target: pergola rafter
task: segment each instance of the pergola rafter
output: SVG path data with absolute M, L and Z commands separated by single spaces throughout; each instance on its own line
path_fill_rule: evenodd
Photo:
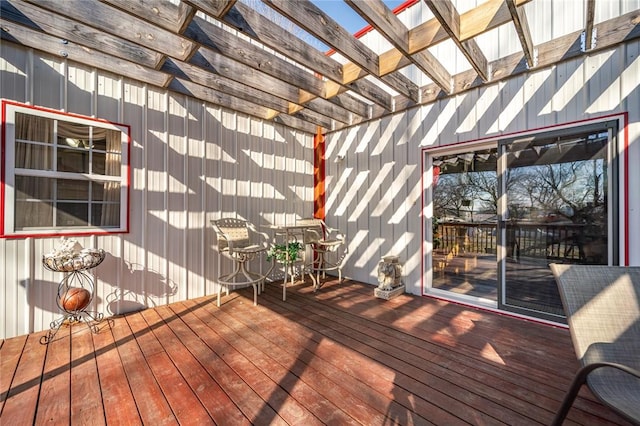
M 373 119 L 534 69 L 547 66 L 640 37 L 638 10 L 596 24 L 594 13 L 596 0 L 586 0 L 584 31 L 562 35 L 535 46 L 529 27 L 536 24 L 527 15 L 524 6 L 534 0 L 488 0 L 460 14 L 449 0 L 423 0 L 435 16 L 408 29 L 381 1 L 346 0 L 348 4 L 394 47 L 378 54 L 308 0 L 264 0 L 267 8 L 286 22 L 296 24 L 347 59 L 342 60 L 319 50 L 243 2 L 234 0 L 184 0 L 176 4 L 159 0 L 67 0 L 60 2 L 49 0 L 6 0 L 1 3 L 2 40 L 19 44 L 146 83 L 169 89 L 265 120 L 272 120 L 306 132 L 329 131 Z M 487 60 L 475 38 L 502 25 L 513 25 L 520 41 L 522 51 L 491 61 Z M 451 39 L 473 68 L 456 74 L 427 49 Z M 402 71 L 408 66 L 414 66 L 433 82 L 421 87 Z M 593 35 L 598 34 L 597 46 L 593 45 Z

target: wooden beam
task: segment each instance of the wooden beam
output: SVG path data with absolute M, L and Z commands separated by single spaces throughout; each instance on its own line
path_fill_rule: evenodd
M 146 0 L 100 0 L 101 2 L 109 4 L 128 13 L 139 17 L 158 26 L 174 33 L 181 33 L 183 28 L 187 25 L 195 13 L 195 9 L 184 2 L 181 2 L 177 5 L 167 1 L 155 1 L 151 2 Z
M 415 65 L 441 87 L 448 94 L 451 90 L 451 76 L 438 60 L 431 53 L 426 50 L 417 53 L 412 56 L 409 52 L 409 35 L 408 30 L 396 15 L 380 0 L 369 0 L 365 1 L 345 0 L 355 11 L 392 44 L 411 62 Z M 388 68 L 388 64 L 382 64 L 379 57 L 380 68 L 379 75 L 382 75 L 382 68 Z M 412 96 L 411 99 L 417 101 L 418 97 Z
M 475 40 L 471 39 L 464 41 L 460 41 L 460 17 L 451 0 L 424 0 L 444 29 L 462 52 L 474 69 L 483 80 L 487 81 L 489 77 L 488 61 L 480 49 Z
M 262 0 L 299 26 L 311 34 L 324 42 L 365 70 L 373 76 L 378 76 L 379 68 L 378 55 L 351 34 L 330 17 L 308 0 L 298 0 L 294 2 L 287 0 Z M 411 97 L 418 93 L 416 84 L 404 82 L 397 84 L 402 79 L 400 75 L 384 81 L 400 94 Z M 407 84 L 415 86 L 408 89 Z
M 197 46 L 194 42 L 185 38 L 170 32 L 129 14 L 99 2 L 90 2 L 83 0 L 67 0 L 63 1 L 45 0 L 25 0 L 36 5 L 66 16 L 96 28 L 163 53 L 181 60 L 186 60 L 192 53 Z
M 201 47 L 191 58 L 190 63 L 213 73 L 218 74 L 230 79 L 249 86 L 259 90 L 267 91 L 272 94 L 295 103 L 299 103 L 301 93 L 300 89 L 281 80 L 242 64 L 207 48 Z
M 237 0 L 181 0 L 198 9 L 202 10 L 209 15 L 216 18 L 220 18 L 224 16 L 235 4 Z
M 39 32 L 44 32 L 50 35 L 85 46 L 93 50 L 100 50 L 107 54 L 136 63 L 149 68 L 157 68 L 163 58 L 162 54 L 129 41 L 97 30 L 84 24 L 40 8 L 33 4 L 12 0 L 3 1 L 0 4 L 0 16 L 24 26 Z
M 528 21 L 523 8 L 518 8 L 515 3 L 515 0 L 505 0 L 512 18 L 515 29 L 520 41 L 524 55 L 530 68 L 534 67 L 534 48 L 529 28 Z
M 7 20 L 2 16 L 0 20 L 1 31 L 0 36 L 3 41 L 11 42 L 35 49 L 52 55 L 58 58 L 71 60 L 84 65 L 101 69 L 122 76 L 161 87 L 166 87 L 172 77 L 165 73 L 122 59 L 79 45 L 74 42 L 67 41 L 36 31 Z
M 267 120 L 271 119 L 277 115 L 277 111 L 255 104 L 250 103 L 243 99 L 240 99 L 214 89 L 194 83 L 190 81 L 179 78 L 174 78 L 169 84 L 168 89 L 199 99 L 204 100 L 213 104 L 260 118 Z
M 267 92 L 256 89 L 247 85 L 208 71 L 191 64 L 169 58 L 165 62 L 160 70 L 166 72 L 184 81 L 190 81 L 202 86 L 224 93 L 279 112 L 288 113 L 290 106 L 290 102 Z
M 332 18 L 308 0 L 299 0 L 295 1 L 285 0 L 265 0 L 266 3 L 302 28 L 328 45 L 334 48 L 359 66 L 375 76 L 378 72 L 378 55 L 353 36 Z
M 585 29 L 585 50 L 592 50 L 593 35 L 593 31 L 595 12 L 595 0 L 585 0 L 586 6 Z
M 324 85 L 333 83 L 344 84 L 343 65 L 287 31 L 282 27 L 265 18 L 243 3 L 238 2 L 223 18 L 224 23 L 231 26 L 244 34 L 289 57 L 298 63 L 317 72 L 330 80 Z M 347 89 L 343 85 L 344 89 L 328 90 L 325 86 L 325 91 L 322 97 L 348 109 L 357 114 L 361 115 L 362 111 L 367 109 L 367 105 L 363 102 L 352 97 L 349 101 L 331 99 Z M 366 92 L 357 94 L 367 98 Z M 372 83 L 367 82 L 366 86 L 376 86 Z M 393 103 L 390 96 L 387 104 Z
M 283 80 L 317 96 L 322 96 L 324 92 L 324 83 L 319 77 L 308 71 L 294 65 L 254 44 L 250 43 L 219 27 L 196 16 L 185 30 L 184 35 L 202 45 L 210 48 L 221 54 L 272 76 Z

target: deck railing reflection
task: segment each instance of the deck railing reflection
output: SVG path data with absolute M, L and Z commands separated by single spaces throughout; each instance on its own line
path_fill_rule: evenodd
M 555 261 L 559 261 L 587 263 L 601 263 L 605 261 L 607 252 L 606 239 L 598 233 L 593 225 L 566 223 L 549 223 L 517 222 L 507 222 L 506 229 L 506 245 L 507 257 L 518 259 L 522 257 L 549 259 Z M 497 250 L 497 225 L 490 223 L 466 222 L 449 222 L 439 224 L 434 233 L 434 249 L 441 253 L 451 253 L 455 256 L 459 253 L 496 254 Z

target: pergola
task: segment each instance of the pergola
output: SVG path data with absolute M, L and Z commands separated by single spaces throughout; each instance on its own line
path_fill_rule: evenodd
M 408 28 L 381 0 L 347 1 L 392 47 L 377 53 L 308 0 L 265 0 L 270 20 L 244 2 L 233 0 L 187 0 L 176 2 L 157 0 L 105 0 L 101 2 L 72 1 L 49 1 L 3 1 L 1 22 L 3 39 L 173 91 L 262 119 L 270 120 L 310 133 L 327 132 L 395 113 L 535 69 L 549 66 L 639 37 L 638 10 L 600 22 L 595 21 L 595 0 L 585 0 L 585 27 L 567 34 L 554 34 L 553 38 L 538 44 L 532 39 L 530 27 L 541 24 L 527 16 L 527 4 L 535 0 L 489 0 L 461 14 L 449 0 L 424 0 L 433 17 Z M 512 26 L 522 50 L 490 60 L 477 40 L 478 36 L 503 26 Z M 458 74 L 429 50 L 446 41 L 453 42 L 452 48 L 463 53 L 471 68 Z M 293 32 L 301 34 L 300 28 L 338 53 L 329 55 L 284 28 L 297 28 Z M 414 68 L 431 82 L 421 86 L 405 75 L 408 68 Z M 402 9 L 416 5 L 417 0 L 403 4 Z

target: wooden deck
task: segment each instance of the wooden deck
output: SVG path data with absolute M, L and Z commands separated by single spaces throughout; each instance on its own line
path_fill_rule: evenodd
M 103 424 L 217 424 L 224 425 L 313 424 L 414 425 L 500 424 L 513 425 L 549 424 L 577 367 L 568 331 L 421 297 L 403 295 L 389 301 L 373 298 L 373 287 L 348 281 L 342 284 L 328 283 L 316 294 L 308 284 L 291 287 L 283 303 L 279 286 L 269 285 L 254 308 L 251 289 L 243 289 L 224 298 L 222 308 L 216 308 L 214 296 L 181 302 L 110 319 L 96 335 L 83 324 L 64 328 L 48 346 L 38 343 L 43 332 L 4 340 L 0 349 L 0 425 L 17 425 L 53 423 L 98 425 Z M 565 424 L 627 424 L 583 389 Z

